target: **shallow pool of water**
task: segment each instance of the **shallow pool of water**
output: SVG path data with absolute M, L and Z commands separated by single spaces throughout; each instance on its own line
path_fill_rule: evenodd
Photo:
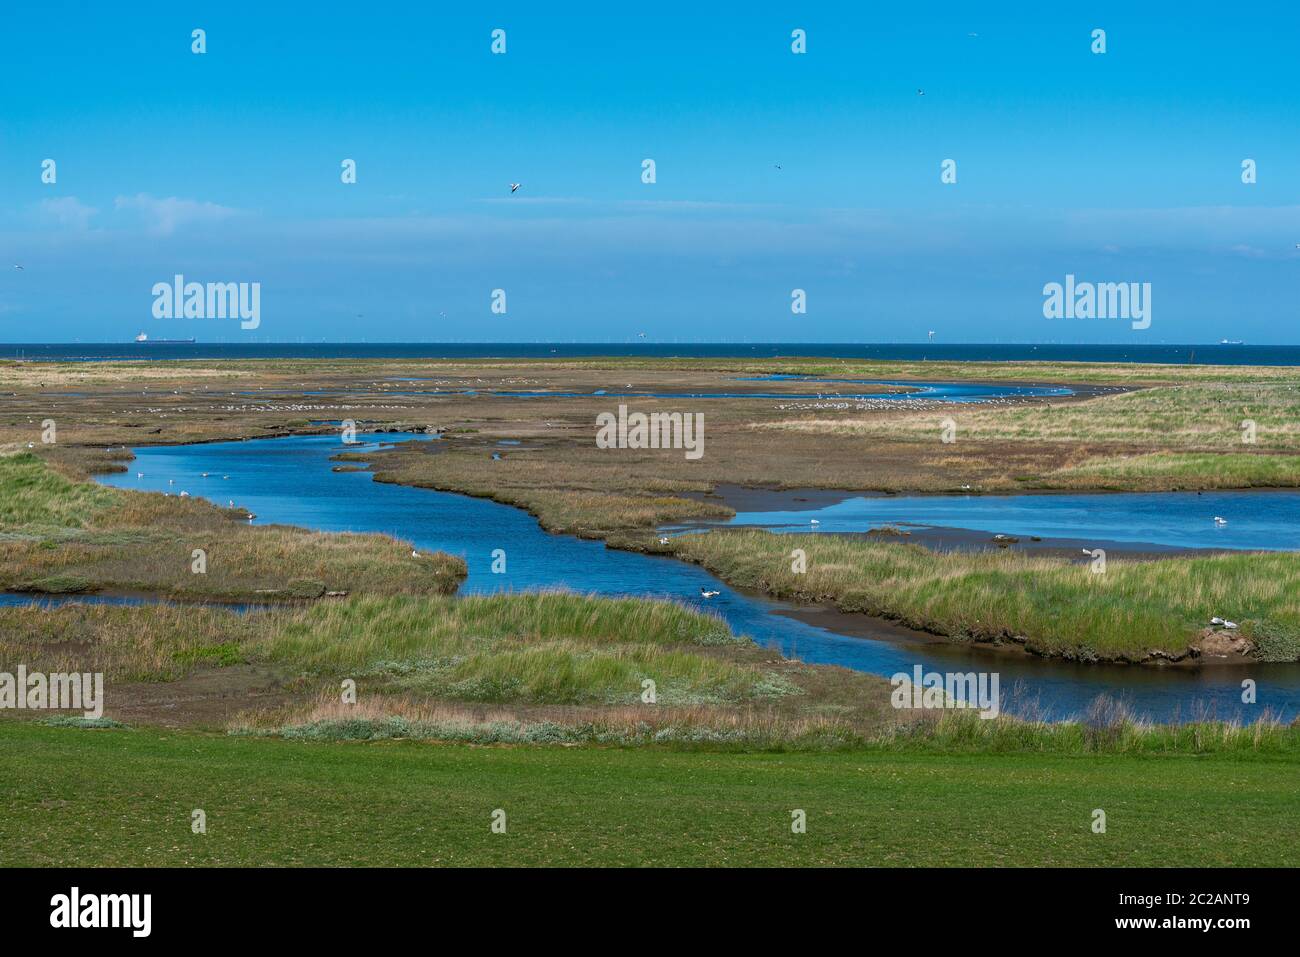
M 1027 538 L 1032 536 L 1152 545 L 1173 548 L 1263 550 L 1300 550 L 1300 490 L 1235 490 L 1212 492 L 992 495 L 856 496 L 814 509 L 738 512 L 726 525 L 761 527 L 780 532 L 860 533 L 892 523 L 968 529 Z

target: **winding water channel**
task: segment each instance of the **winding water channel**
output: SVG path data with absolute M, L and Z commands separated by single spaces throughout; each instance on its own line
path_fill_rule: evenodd
M 384 532 L 412 542 L 422 550 L 440 550 L 465 557 L 470 572 L 461 593 L 488 593 L 512 589 L 565 588 L 586 593 L 670 599 L 721 614 L 734 631 L 809 663 L 832 664 L 887 676 L 920 665 L 933 670 L 998 670 L 1007 710 L 1041 712 L 1060 719 L 1080 712 L 1101 693 L 1125 699 L 1140 713 L 1157 720 L 1187 719 L 1204 707 L 1221 717 L 1254 718 L 1263 705 L 1292 718 L 1300 704 L 1300 665 L 1165 667 L 1078 665 L 1013 654 L 998 654 L 897 635 L 882 639 L 845 634 L 789 617 L 791 606 L 735 590 L 697 566 L 672 559 L 608 549 L 601 543 L 547 533 L 523 510 L 468 496 L 375 482 L 366 472 L 333 472 L 331 458 L 342 449 L 338 436 L 310 436 L 166 447 L 141 447 L 129 472 L 102 477 L 101 482 L 117 487 L 203 496 L 223 505 L 231 501 L 256 513 L 256 523 L 286 523 L 325 531 Z M 1257 680 L 1260 705 L 1243 712 L 1239 692 L 1244 676 Z M 507 550 L 507 574 L 493 574 L 491 552 L 499 547 Z M 367 442 L 395 442 L 427 436 L 361 436 Z M 701 599 L 701 588 L 721 591 L 715 599 Z M 1243 501 L 1257 501 L 1248 493 L 1235 493 Z M 1129 520 L 1121 510 L 1117 523 Z

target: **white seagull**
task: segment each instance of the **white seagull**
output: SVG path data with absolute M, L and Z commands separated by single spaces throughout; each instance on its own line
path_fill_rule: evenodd
M 18 264 L 14 264 L 13 268 L 18 271 L 23 271 L 24 267 L 23 266 Z
M 1224 526 L 1228 524 L 1226 519 L 1219 516 L 1214 516 L 1214 523 L 1218 526 Z
M 657 542 L 661 545 L 665 545 L 669 544 L 670 539 L 667 537 L 660 537 Z
M 720 594 L 720 591 L 716 590 L 709 590 L 701 589 L 700 593 L 702 598 L 708 599 L 712 598 Z

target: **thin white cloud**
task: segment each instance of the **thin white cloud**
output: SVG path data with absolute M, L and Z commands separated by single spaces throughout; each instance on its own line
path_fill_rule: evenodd
M 98 213 L 98 209 L 85 204 L 75 197 L 69 196 L 42 200 L 38 206 L 40 215 L 45 221 L 53 223 L 61 227 L 78 231 L 86 231 L 89 227 L 90 219 Z
M 204 224 L 224 221 L 238 214 L 239 210 L 210 202 L 174 197 L 158 198 L 141 192 L 133 197 L 119 196 L 115 199 L 115 209 L 121 211 L 136 212 L 142 217 L 150 231 L 160 235 L 171 235 L 179 227 L 194 224 Z
M 619 205 L 632 209 L 651 209 L 669 211 L 707 211 L 730 212 L 773 211 L 790 208 L 782 204 L 758 204 L 692 200 L 647 200 L 637 199 L 620 201 Z
M 510 195 L 512 196 L 481 198 L 479 202 L 491 204 L 538 205 L 572 205 L 587 206 L 594 205 L 595 201 L 587 198 L 576 197 L 544 196 L 530 196 Z
M 479 202 L 492 205 L 547 206 L 567 206 L 601 208 L 612 210 L 710 211 L 715 212 L 745 212 L 784 209 L 781 204 L 747 204 L 711 201 L 685 200 L 624 199 L 601 201 L 585 197 L 515 196 L 483 198 Z

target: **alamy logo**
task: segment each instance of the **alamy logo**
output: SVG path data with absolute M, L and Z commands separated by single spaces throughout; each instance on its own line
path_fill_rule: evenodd
M 0 709 L 61 710 L 82 710 L 86 719 L 99 719 L 103 712 L 103 673 L 52 673 L 28 672 L 25 665 L 20 665 L 16 674 L 0 671 Z
M 1107 283 L 1077 282 L 1073 274 L 1067 274 L 1064 284 L 1052 282 L 1043 287 L 1044 302 L 1043 315 L 1047 319 L 1072 318 L 1131 319 L 1131 327 L 1136 330 L 1148 329 L 1151 323 L 1151 282 Z
M 161 282 L 154 284 L 151 291 L 154 298 L 152 313 L 158 319 L 186 318 L 205 319 L 239 318 L 241 328 L 246 330 L 257 329 L 260 324 L 260 282 L 216 283 L 186 282 L 183 274 L 176 274 L 172 283 Z
M 51 899 L 50 925 L 54 928 L 130 928 L 135 938 L 149 937 L 151 931 L 151 894 L 81 894 L 78 887 L 73 886 L 69 894 L 56 894 Z
M 685 459 L 696 460 L 703 456 L 703 413 L 650 413 L 634 412 L 629 414 L 626 405 L 619 404 L 617 416 L 609 412 L 600 413 L 595 420 L 598 427 L 596 446 L 602 449 L 619 448 L 636 449 L 685 449 Z
M 918 663 L 911 674 L 900 672 L 890 678 L 894 690 L 891 694 L 891 705 L 898 709 L 978 709 L 981 719 L 995 718 L 1000 712 L 999 673 L 947 673 L 925 672 Z

